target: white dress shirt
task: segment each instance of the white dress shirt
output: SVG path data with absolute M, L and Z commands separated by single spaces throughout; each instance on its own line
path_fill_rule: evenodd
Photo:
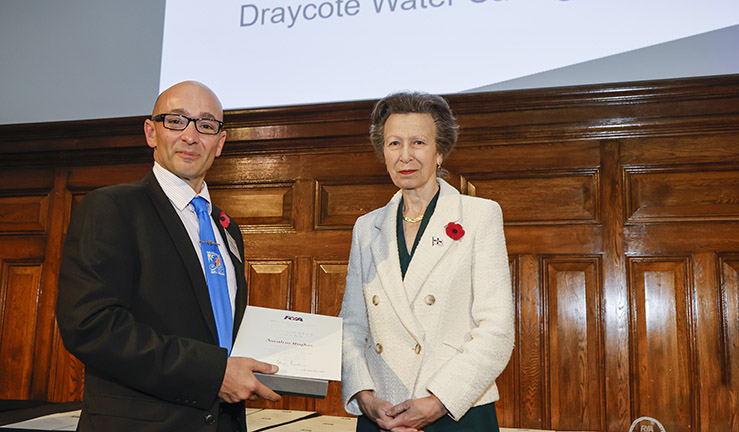
M 176 211 L 188 233 L 201 265 L 205 277 L 205 272 L 199 238 L 199 219 L 191 202 L 194 197 L 199 196 L 203 197 L 207 202 L 209 215 L 212 210 L 212 206 L 207 186 L 205 181 L 199 194 L 194 191 L 187 183 L 155 162 L 153 172 L 157 180 Z M 234 267 L 228 250 L 223 239 L 212 218 L 210 218 L 212 227 L 225 267 L 231 307 L 232 318 L 235 310 L 236 284 Z

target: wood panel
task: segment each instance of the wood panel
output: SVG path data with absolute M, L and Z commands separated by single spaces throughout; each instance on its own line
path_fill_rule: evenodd
M 634 384 L 632 388 L 632 410 L 636 416 L 647 416 L 656 418 L 670 431 L 690 431 L 696 422 L 694 407 L 697 401 L 697 395 L 694 390 L 696 372 L 692 357 L 693 323 L 691 311 L 692 299 L 687 259 L 647 258 L 633 258 L 629 260 L 630 272 L 632 323 L 631 371 Z
M 601 253 L 603 246 L 602 225 L 577 225 L 529 226 L 506 225 L 505 232 L 508 252 L 512 254 L 522 254 L 533 251 L 543 254 L 560 254 L 564 253 L 581 254 Z M 503 210 L 504 221 L 506 211 Z
M 700 171 L 693 169 L 634 169 L 626 168 L 626 213 L 630 222 L 642 222 L 733 220 L 739 219 L 739 170 L 714 171 L 706 169 Z
M 527 254 L 519 256 L 520 269 L 520 278 L 519 295 L 517 307 L 519 315 L 517 325 L 518 341 L 518 358 L 516 358 L 521 375 L 519 377 L 519 418 L 516 424 L 525 428 L 542 429 L 545 425 L 544 411 L 545 407 L 544 382 L 545 378 L 544 369 L 544 360 L 543 329 L 544 325 L 543 302 L 543 293 L 540 281 L 539 261 L 536 255 Z
M 724 425 L 733 430 L 739 430 L 739 410 L 736 409 L 739 404 L 739 324 L 739 270 L 739 254 L 718 256 L 720 282 L 717 291 L 719 301 L 718 316 L 720 320 L 719 354 L 720 362 L 720 382 L 714 391 L 707 394 L 718 394 L 716 398 L 708 409 L 707 418 L 708 427 L 718 428 Z
M 739 323 L 739 256 L 733 255 L 724 255 L 719 258 L 720 282 L 718 293 L 719 303 L 718 314 L 720 321 L 720 339 L 721 379 L 722 383 L 728 384 L 739 380 L 739 339 L 739 327 L 735 324 Z M 735 386 L 733 390 L 739 390 L 739 386 Z
M 576 429 L 599 430 L 603 428 L 603 380 L 600 317 L 601 302 L 600 289 L 600 260 L 596 257 L 548 257 L 543 260 L 547 299 L 546 326 L 548 338 L 547 357 L 547 375 L 550 423 L 548 427 L 559 430 Z
M 31 384 L 33 373 L 33 360 L 41 283 L 42 264 L 38 263 L 16 263 L 4 261 L 1 268 L 0 303 L 2 307 L 0 311 L 0 370 L 4 371 L 0 379 L 0 399 L 31 399 Z
M 293 205 L 295 191 L 292 183 L 278 183 L 276 184 L 266 184 L 248 185 L 237 187 L 229 187 L 219 186 L 209 187 L 209 192 L 214 203 L 223 203 L 222 209 L 237 223 L 243 232 L 295 232 Z
M 66 167 L 64 171 L 66 179 L 65 183 L 65 187 L 75 195 L 80 196 L 92 190 L 105 186 L 117 184 L 134 182 L 140 179 L 152 168 L 153 164 L 152 160 L 140 163 L 128 163 L 124 160 L 116 164 L 104 165 L 105 166 L 95 165 L 89 166 L 87 165 Z
M 290 260 L 268 260 L 252 261 L 247 259 L 245 263 L 246 272 L 249 289 L 248 304 L 254 306 L 291 310 L 293 301 L 293 281 L 294 263 Z M 278 402 L 267 402 L 262 400 L 251 402 L 246 406 L 276 409 L 288 409 L 297 405 L 294 401 L 295 396 L 285 396 Z
M 600 162 L 600 149 L 597 141 L 574 141 L 560 142 L 555 139 L 547 139 L 542 142 L 533 143 L 525 141 L 494 139 L 497 137 L 483 137 L 478 139 L 470 134 L 469 127 L 480 126 L 473 124 L 460 133 L 458 147 L 465 147 L 464 152 L 453 151 L 444 164 L 447 168 L 451 168 L 456 172 L 465 177 L 474 177 L 476 173 L 488 176 L 503 173 L 534 173 L 542 171 L 557 172 L 571 172 L 585 167 L 590 168 L 598 167 Z M 465 118 L 460 116 L 460 122 Z M 517 145 L 503 145 L 513 143 Z
M 256 261 L 246 260 L 245 265 L 246 269 L 247 281 L 249 288 L 248 304 L 254 306 L 281 309 L 291 309 L 292 304 L 293 290 L 292 280 L 293 276 L 293 264 L 290 260 Z
M 42 233 L 46 231 L 48 211 L 48 194 L 34 196 L 30 195 L 15 197 L 0 197 L 0 232 L 10 233 L 11 232 L 40 232 Z
M 0 273 L 0 372 L 0 398 L 21 399 L 46 399 L 49 379 L 49 358 L 52 352 L 51 344 L 55 318 L 48 313 L 48 307 L 55 300 L 55 287 L 49 288 L 56 280 L 54 261 L 46 258 L 58 254 L 57 245 L 46 236 L 48 232 L 61 226 L 52 209 L 56 202 L 54 169 L 42 168 L 14 167 L 0 171 Z
M 519 400 L 520 385 L 519 381 L 520 371 L 518 370 L 519 364 L 518 360 L 519 356 L 520 337 L 518 326 L 516 330 L 515 344 L 511 356 L 511 360 L 496 381 L 500 396 L 500 398 L 495 404 L 497 417 L 500 423 L 505 424 L 516 424 L 520 416 L 518 400 Z M 509 266 L 511 274 L 513 294 L 516 304 L 519 304 L 519 262 L 517 257 L 511 256 L 509 259 Z M 517 308 L 515 311 L 515 322 L 519 323 L 519 312 Z
M 343 297 L 344 287 L 347 271 L 348 261 L 344 260 L 329 260 L 319 259 L 314 261 L 313 270 L 314 277 L 312 313 L 316 313 L 324 315 L 338 316 L 341 309 L 341 301 Z
M 508 225 L 527 224 L 562 224 L 595 223 L 599 222 L 599 202 L 598 171 L 589 169 L 576 172 L 550 172 L 536 173 L 536 177 L 529 173 L 499 173 L 495 176 L 466 174 L 467 194 L 495 200 L 505 209 L 505 220 Z
M 347 260 L 330 260 L 318 259 L 313 261 L 313 275 L 314 275 L 312 312 L 324 315 L 336 316 L 340 313 L 348 264 Z M 340 382 L 330 382 L 328 392 L 325 398 L 316 401 L 315 409 L 320 412 L 324 412 L 329 415 L 341 416 L 346 415 L 343 406 Z
M 694 284 L 697 288 L 695 303 L 696 328 L 708 330 L 701 332 L 696 339 L 696 350 L 699 373 L 698 371 L 700 430 L 739 430 L 739 416 L 736 409 L 739 393 L 739 387 L 736 376 L 739 364 L 737 360 L 739 352 L 737 341 L 737 323 L 739 319 L 739 301 L 737 297 L 739 278 L 739 255 L 704 252 L 693 255 Z
M 633 255 L 658 253 L 667 251 L 682 252 L 686 251 L 705 252 L 730 252 L 738 250 L 734 233 L 739 232 L 739 221 L 728 221 L 723 223 L 705 222 L 695 222 L 688 224 L 669 223 L 651 224 L 631 224 L 623 226 L 623 232 L 625 243 L 625 253 Z
M 352 178 L 350 183 L 345 179 L 340 180 L 334 179 L 321 179 L 316 182 L 316 229 L 339 229 L 350 230 L 358 217 L 375 209 L 385 205 L 398 189 L 384 176 L 380 178 L 375 177 L 367 178 Z
M 622 140 L 620 154 L 623 166 L 632 169 L 643 167 L 663 168 L 680 167 L 684 169 L 693 165 L 700 167 L 705 171 L 713 166 L 715 168 L 727 163 L 734 166 L 737 156 L 737 145 L 735 133 L 719 133 L 715 132 L 711 133 L 692 134 L 688 135 L 676 134 L 635 137 L 631 137 L 627 140 Z
M 450 183 L 466 194 L 497 200 L 502 205 L 516 308 L 516 343 L 510 363 L 497 382 L 502 396 L 497 405 L 501 426 L 625 431 L 637 416 L 650 413 L 674 430 L 739 430 L 739 326 L 739 269 L 739 75 L 732 76 L 448 96 L 462 128 L 459 143 L 443 165 L 451 172 Z M 227 111 L 228 142 L 206 177 L 214 201 L 240 225 L 244 238 L 250 304 L 335 315 L 340 307 L 353 224 L 357 217 L 384 204 L 396 191 L 367 141 L 368 119 L 373 100 L 348 103 Z M 151 152 L 141 134 L 142 117 L 0 127 L 0 260 L 11 266 L 40 266 L 39 280 L 20 277 L 3 289 L 4 322 L 28 324 L 7 299 L 33 311 L 35 347 L 22 353 L 22 363 L 11 363 L 15 330 L 0 332 L 0 360 L 17 368 L 14 397 L 63 401 L 82 398 L 83 366 L 63 349 L 53 316 L 60 251 L 70 211 L 83 195 L 100 186 L 137 181 L 152 167 Z M 342 415 L 339 383 L 333 383 L 325 400 L 285 396 L 280 403 L 249 402 L 250 406 L 287 408 Z M 0 395 L 12 388 L 2 383 Z

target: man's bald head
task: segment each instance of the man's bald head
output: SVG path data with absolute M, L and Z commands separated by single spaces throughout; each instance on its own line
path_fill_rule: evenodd
M 156 100 L 153 109 L 152 116 L 157 114 L 168 113 L 167 109 L 172 106 L 178 106 L 178 103 L 172 103 L 171 99 L 175 99 L 175 101 L 186 99 L 191 100 L 199 100 L 206 104 L 212 104 L 211 115 L 216 119 L 222 121 L 223 117 L 223 109 L 220 101 L 214 92 L 208 86 L 196 81 L 185 81 L 176 84 L 163 91 Z

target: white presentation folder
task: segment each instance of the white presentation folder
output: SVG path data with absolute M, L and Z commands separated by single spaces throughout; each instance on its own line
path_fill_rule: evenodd
M 337 317 L 252 306 L 247 306 L 243 320 L 239 328 L 231 356 L 236 357 L 250 357 L 264 362 L 276 364 L 280 370 L 274 375 L 255 373 L 259 380 L 279 394 L 288 394 L 321 398 L 326 396 L 329 381 L 341 381 L 341 371 L 342 319 Z

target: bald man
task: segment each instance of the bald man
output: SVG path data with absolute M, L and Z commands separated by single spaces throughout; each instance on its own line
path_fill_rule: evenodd
M 246 431 L 244 400 L 261 397 L 275 402 L 280 397 L 257 380 L 252 372 L 275 373 L 278 367 L 249 358 L 229 357 L 228 351 L 243 316 L 246 303 L 243 241 L 238 226 L 212 203 L 204 178 L 214 159 L 220 155 L 226 139 L 221 103 L 210 89 L 197 82 L 182 82 L 164 91 L 157 100 L 151 117 L 144 122 L 144 133 L 155 160 L 152 170 L 139 182 L 96 189 L 83 198 L 73 212 L 64 244 L 56 313 L 64 346 L 85 364 L 85 390 L 79 431 Z M 199 220 L 192 201 L 197 197 L 204 199 L 210 214 L 209 218 L 219 254 L 218 264 L 227 277 L 220 298 L 210 292 L 200 244 Z M 231 342 L 221 335 L 213 305 L 230 303 Z

